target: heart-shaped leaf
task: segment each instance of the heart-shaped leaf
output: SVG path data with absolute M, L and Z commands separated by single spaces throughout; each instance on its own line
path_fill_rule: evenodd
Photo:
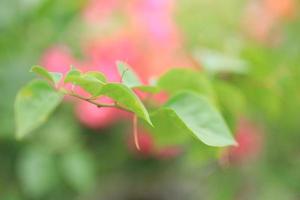
M 188 133 L 192 133 L 200 140 L 204 143 L 210 146 L 222 146 L 235 145 L 236 143 L 230 132 L 230 131 L 219 112 L 215 109 L 207 99 L 195 93 L 189 92 L 181 92 L 175 96 L 170 99 L 165 105 L 162 111 L 158 111 L 158 113 L 154 113 L 154 118 L 163 113 L 160 112 L 165 112 L 165 115 L 171 116 L 175 119 L 174 122 L 179 120 L 183 123 L 177 126 L 182 133 L 184 129 Z M 155 127 L 159 127 L 159 123 L 165 123 L 155 119 L 153 121 Z

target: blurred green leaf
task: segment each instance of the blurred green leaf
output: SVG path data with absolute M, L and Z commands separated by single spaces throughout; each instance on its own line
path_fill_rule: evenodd
M 18 138 L 22 138 L 30 132 L 37 128 L 41 125 L 46 121 L 48 117 L 59 104 L 62 99 L 62 95 L 53 89 L 47 82 L 40 80 L 34 80 L 22 88 L 19 92 L 16 98 L 15 105 L 15 111 L 17 131 L 16 133 Z
M 132 87 L 134 87 L 142 85 L 142 84 L 136 73 L 135 73 L 127 63 L 121 61 L 117 61 L 117 65 L 119 73 L 122 78 L 122 83 L 131 88 Z
M 165 74 L 158 80 L 157 85 L 162 88 L 161 89 L 165 90 L 170 93 L 173 94 L 177 93 L 183 90 L 187 90 L 195 92 L 206 95 L 212 100 L 214 100 L 214 92 L 210 82 L 208 78 L 203 74 L 197 71 L 190 69 L 172 69 Z
M 148 85 L 143 85 L 139 86 L 136 86 L 131 89 L 136 89 L 143 92 L 156 93 L 158 93 L 160 90 L 160 88 L 156 86 Z
M 231 55 L 227 55 L 223 53 L 211 50 L 206 49 L 204 50 L 199 50 L 194 53 L 196 59 L 201 63 L 205 70 L 206 70 L 212 73 L 220 73 L 224 72 L 227 73 L 237 73 L 242 74 L 247 73 L 248 69 L 248 65 L 246 61 L 240 59 L 232 56 Z
M 138 76 L 131 68 L 127 63 L 120 61 L 118 61 L 117 64 L 118 69 L 119 73 L 122 78 L 122 83 L 129 87 L 129 88 L 136 89 L 137 89 L 143 92 L 156 93 L 160 91 L 159 87 L 158 87 L 154 85 L 143 85 L 138 77 Z
M 44 151 L 40 148 L 33 147 L 23 150 L 24 151 L 21 155 L 21 157 L 18 163 L 18 174 L 20 181 L 22 190 L 29 196 L 40 199 L 54 188 L 58 181 L 57 172 L 55 167 L 55 163 L 53 159 L 50 154 Z
M 216 92 L 218 103 L 225 119 L 228 125 L 230 126 L 231 130 L 234 130 L 235 124 L 238 119 L 238 117 L 241 117 L 246 111 L 246 100 L 240 89 L 224 81 L 215 81 L 214 86 Z
M 176 115 L 185 125 L 187 131 L 192 133 L 200 140 L 204 143 L 210 146 L 222 146 L 235 145 L 236 143 L 222 117 L 216 109 L 211 105 L 207 99 L 195 93 L 189 92 L 182 92 L 173 97 L 166 103 L 164 107 L 169 108 L 173 111 Z
M 64 154 L 61 161 L 62 161 L 61 165 L 63 174 L 67 182 L 76 190 L 80 192 L 85 192 L 91 189 L 94 184 L 96 180 L 96 168 L 95 163 L 91 156 L 86 152 L 82 150 L 81 151 L 77 151 Z
M 30 71 L 35 73 L 45 79 L 51 83 L 53 83 L 55 85 L 61 80 L 62 76 L 62 74 L 61 73 L 49 72 L 44 68 L 40 66 L 36 66 L 38 65 L 34 66 L 33 66 Z
M 129 110 L 135 113 L 136 115 L 145 120 L 151 125 L 152 125 L 149 115 L 149 114 L 145 107 L 141 101 L 137 96 L 131 89 L 124 85 L 119 83 L 108 83 L 103 86 L 101 91 L 101 95 L 107 96 L 113 99 L 119 104 Z

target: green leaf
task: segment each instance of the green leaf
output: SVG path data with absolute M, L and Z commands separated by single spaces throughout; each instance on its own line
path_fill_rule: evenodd
M 73 67 L 72 66 L 70 70 L 66 75 L 64 81 L 66 83 L 71 83 L 75 82 L 76 78 L 80 77 L 81 73 L 80 71 Z
M 119 73 L 122 78 L 122 83 L 130 88 L 135 89 L 137 89 L 143 92 L 156 93 L 157 93 L 161 90 L 160 89 L 158 86 L 152 85 L 143 85 L 137 75 L 126 62 L 117 61 L 117 65 Z
M 64 177 L 69 184 L 76 190 L 80 192 L 86 192 L 92 189 L 93 185 L 95 184 L 96 178 L 97 177 L 95 161 L 91 155 L 83 150 L 77 150 L 77 151 L 66 153 L 63 156 L 62 162 L 61 164 L 62 170 Z
M 17 131 L 17 137 L 21 138 L 40 126 L 46 121 L 48 117 L 59 104 L 62 99 L 62 95 L 53 89 L 47 82 L 40 80 L 34 80 L 22 88 L 17 95 L 15 103 L 15 111 Z
M 35 73 L 36 74 L 40 76 L 46 80 L 54 84 L 55 85 L 61 80 L 62 76 L 62 74 L 60 73 L 53 72 L 49 72 L 44 68 L 40 66 L 36 66 L 38 65 L 34 66 L 33 66 L 30 71 Z
M 244 74 L 248 72 L 248 63 L 244 60 L 234 57 L 230 55 L 227 55 L 221 52 L 216 51 L 207 49 L 202 49 L 204 50 L 199 50 L 195 52 L 195 58 L 201 63 L 206 70 L 212 73 L 233 73 Z
M 100 93 L 103 85 L 105 84 L 106 80 L 105 76 L 99 72 L 93 72 L 95 71 L 85 73 L 85 74 L 80 73 L 78 70 L 73 68 L 68 73 L 65 78 L 65 83 L 72 83 L 81 87 L 82 88 L 94 97 L 98 96 Z
M 88 71 L 90 72 L 86 72 L 84 75 L 84 76 L 89 77 L 92 79 L 92 77 L 96 79 L 101 82 L 106 83 L 107 81 L 105 75 L 97 71 Z
M 118 61 L 117 60 L 117 65 L 120 76 L 121 74 L 122 79 L 122 83 L 131 88 L 132 87 L 141 86 L 142 84 L 138 77 L 128 64 L 124 62 Z
M 136 89 L 141 91 L 144 92 L 152 93 L 156 93 L 160 92 L 160 88 L 158 86 L 146 85 L 140 85 L 142 86 L 138 86 L 132 87 L 132 89 Z
M 189 92 L 183 92 L 173 97 L 168 101 L 164 107 L 172 109 L 180 120 L 185 124 L 187 131 L 192 133 L 200 140 L 204 143 L 210 146 L 222 146 L 235 145 L 236 143 L 230 132 L 230 131 L 219 112 L 211 105 L 207 99 L 195 93 Z
M 214 85 L 214 87 L 216 90 L 217 97 L 218 101 L 218 105 L 220 105 L 220 110 L 222 111 L 223 115 L 225 118 L 227 123 L 230 126 L 231 130 L 235 130 L 235 126 L 236 122 L 241 115 L 246 112 L 246 100 L 239 88 L 235 87 L 235 86 L 225 82 L 226 81 L 216 81 Z
M 17 165 L 18 178 L 20 182 L 22 189 L 27 195 L 36 199 L 40 199 L 52 190 L 59 183 L 59 179 L 58 174 L 56 169 L 54 157 L 42 148 L 40 147 L 31 147 L 26 149 L 22 149 L 22 151 L 19 159 Z
M 173 69 L 169 71 L 165 74 L 158 80 L 157 84 L 161 89 L 165 90 L 171 94 L 175 94 L 183 90 L 196 92 L 200 94 L 204 94 L 208 96 L 209 96 L 210 99 L 214 100 L 214 92 L 210 82 L 206 76 L 204 74 L 194 70 L 190 69 L 183 69 L 177 68 L 179 69 Z
M 119 104 L 129 110 L 135 113 L 136 115 L 145 120 L 151 125 L 152 125 L 148 112 L 141 101 L 131 89 L 124 85 L 119 83 L 108 83 L 103 86 L 101 91 L 101 95 L 107 96 L 115 100 Z

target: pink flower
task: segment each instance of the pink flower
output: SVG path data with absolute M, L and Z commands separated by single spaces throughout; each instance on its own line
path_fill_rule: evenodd
M 256 157 L 261 153 L 263 146 L 262 130 L 254 124 L 251 122 L 245 119 L 241 119 L 238 125 L 235 137 L 238 144 L 238 146 L 236 147 L 231 147 L 229 150 L 229 159 L 234 162 L 243 162 L 249 160 L 250 160 Z
M 69 70 L 71 65 L 75 65 L 76 66 L 77 61 L 73 58 L 68 48 L 64 46 L 60 45 L 56 45 L 46 49 L 46 50 L 43 54 L 41 60 L 41 64 L 45 67 L 50 71 L 56 72 L 60 72 L 64 74 Z
M 88 4 L 86 6 L 83 11 L 83 18 L 89 23 L 97 23 L 102 22 L 108 18 L 113 12 L 115 10 L 119 3 L 119 0 L 89 0 Z

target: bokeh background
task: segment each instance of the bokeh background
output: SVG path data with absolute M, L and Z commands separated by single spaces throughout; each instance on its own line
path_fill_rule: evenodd
M 0 200 L 72 199 L 85 200 L 101 199 L 122 200 L 197 200 L 201 199 L 224 200 L 290 200 L 300 199 L 300 38 L 299 1 L 295 0 L 62 0 L 0 0 Z M 109 109 L 100 111 L 94 107 L 82 102 L 67 99 L 56 111 L 49 121 L 29 137 L 19 142 L 14 137 L 14 126 L 13 103 L 18 89 L 34 76 L 28 72 L 32 64 L 40 64 L 53 71 L 67 72 L 71 64 L 83 70 L 98 70 L 104 72 L 113 82 L 116 78 L 115 60 L 122 60 L 129 63 L 146 84 L 173 67 L 195 68 L 209 76 L 218 92 L 223 114 L 234 133 L 240 146 L 219 149 L 209 148 L 197 141 L 188 141 L 175 137 L 182 146 L 160 148 L 153 154 L 156 137 L 140 128 L 142 151 L 137 152 L 131 141 L 131 123 L 126 115 Z

